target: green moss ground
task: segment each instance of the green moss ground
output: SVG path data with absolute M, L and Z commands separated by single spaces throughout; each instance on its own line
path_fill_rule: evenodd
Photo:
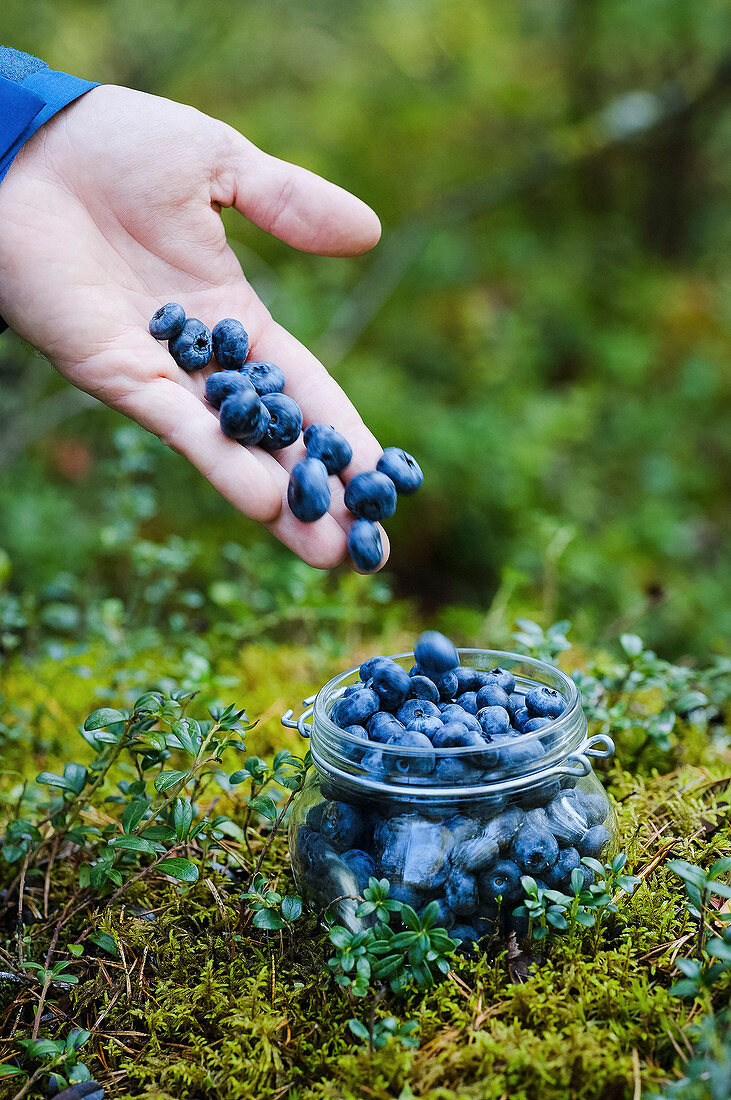
M 55 1002 L 67 1014 L 62 1033 L 72 1024 L 93 1030 L 83 1055 L 93 1075 L 115 1096 L 152 1100 L 263 1098 L 399 1100 L 617 1100 L 636 1097 L 681 1074 L 693 1040 L 693 1025 L 712 1005 L 670 995 L 676 955 L 691 954 L 690 925 L 679 880 L 666 865 L 671 857 L 706 865 L 731 852 L 728 818 L 731 754 L 719 738 L 686 726 L 678 747 L 640 759 L 631 773 L 614 762 L 602 775 L 618 812 L 621 846 L 642 883 L 633 896 L 619 901 L 619 914 L 601 932 L 576 928 L 527 954 L 503 949 L 477 959 L 457 959 L 448 979 L 431 991 L 350 1002 L 327 974 L 328 943 L 311 917 L 297 923 L 292 934 L 258 932 L 238 897 L 242 887 L 209 867 L 192 887 L 181 889 L 154 879 L 131 886 L 125 903 L 95 917 L 95 926 L 113 933 L 125 959 L 85 956 L 81 985 Z M 5 775 L 0 784 L 4 804 L 10 805 L 20 777 L 79 758 L 74 731 L 87 712 L 103 702 L 117 702 L 168 675 L 181 681 L 181 656 L 137 652 L 126 669 L 108 653 L 97 651 L 58 660 L 14 661 L 5 674 Z M 278 716 L 338 669 L 379 648 L 395 651 L 408 637 L 393 631 L 388 638 L 355 642 L 350 653 L 324 656 L 322 650 L 254 644 L 214 668 L 195 670 L 203 696 L 238 700 L 262 720 L 247 738 L 247 750 L 265 756 L 281 746 L 300 751 L 297 736 L 279 726 Z M 406 1050 L 392 1042 L 374 1053 L 352 1039 L 346 1021 L 390 1014 L 419 1022 L 419 1049 Z M 71 870 L 58 865 L 50 885 L 50 918 L 33 924 L 30 943 L 34 958 L 44 958 L 56 913 L 71 890 Z M 10 984 L 0 985 L 3 1035 L 29 1035 L 33 1001 Z M 292 889 L 285 837 L 277 837 L 262 866 L 270 881 Z M 713 1008 L 728 1002 L 729 974 L 713 990 Z M 619 761 L 629 758 L 633 747 L 628 733 L 619 739 Z M 10 1081 L 0 1085 L 0 1097 L 13 1097 L 20 1086 Z M 18 1052 L 8 1038 L 0 1048 L 0 1062 Z M 11 921 L 1 931 L 10 953 L 15 932 Z M 138 917 L 139 910 L 154 910 L 155 922 Z

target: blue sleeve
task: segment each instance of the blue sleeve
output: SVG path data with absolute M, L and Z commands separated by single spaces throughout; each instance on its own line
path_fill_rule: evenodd
M 0 184 L 5 176 L 19 150 L 41 126 L 63 108 L 98 84 L 50 69 L 44 62 L 32 56 L 5 46 L 0 46 Z M 0 317 L 0 331 L 7 327 Z

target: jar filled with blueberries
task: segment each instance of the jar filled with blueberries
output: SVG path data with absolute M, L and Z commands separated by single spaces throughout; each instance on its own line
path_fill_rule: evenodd
M 612 849 L 615 825 L 613 812 L 589 758 L 610 756 L 615 746 L 604 734 L 589 738 L 578 688 L 565 673 L 546 663 L 513 653 L 471 649 L 458 651 L 441 633 L 423 633 L 412 654 L 372 658 L 326 683 L 297 722 L 289 710 L 282 721 L 309 737 L 313 768 L 293 803 L 290 818 L 290 846 L 296 885 L 311 907 L 329 912 L 355 932 L 363 925 L 356 911 L 371 877 L 390 881 L 390 895 L 421 912 L 431 900 L 438 903 L 437 923 L 467 947 L 484 938 L 525 932 L 524 920 L 514 912 L 524 901 L 523 876 L 530 876 L 540 885 L 571 893 L 571 873 L 579 868 L 587 885 L 594 875 L 581 858 L 605 859 Z

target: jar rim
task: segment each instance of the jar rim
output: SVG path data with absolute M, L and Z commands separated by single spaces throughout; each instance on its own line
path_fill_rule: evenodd
M 535 783 L 545 778 L 545 772 L 554 770 L 557 763 L 564 761 L 583 739 L 586 727 L 580 691 L 571 677 L 555 666 L 535 658 L 508 651 L 460 647 L 458 651 L 461 667 L 473 667 L 475 660 L 481 665 L 491 664 L 504 667 L 513 672 L 519 667 L 527 675 L 517 675 L 516 680 L 521 686 L 545 684 L 547 676 L 562 695 L 566 704 L 561 715 L 543 729 L 519 736 L 520 745 L 540 745 L 545 750 L 535 756 L 535 767 L 495 767 L 491 780 L 445 787 L 429 781 L 429 777 L 405 784 L 384 782 L 353 768 L 353 759 L 341 750 L 349 747 L 352 752 L 364 746 L 364 741 L 349 734 L 331 720 L 329 709 L 359 673 L 359 664 L 340 673 L 320 688 L 314 700 L 311 751 L 316 765 L 334 778 L 391 794 L 434 796 L 472 795 L 519 782 Z M 369 742 L 376 751 L 389 757 L 418 757 L 422 751 L 402 746 Z M 483 751 L 471 745 L 452 748 L 434 748 L 435 760 L 458 759 Z M 390 656 L 392 660 L 402 663 L 415 660 L 413 652 L 407 651 Z

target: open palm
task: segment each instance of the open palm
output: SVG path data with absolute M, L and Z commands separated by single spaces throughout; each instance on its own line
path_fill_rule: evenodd
M 298 522 L 285 504 L 289 469 L 305 455 L 301 440 L 275 457 L 256 448 L 245 448 L 225 437 L 204 397 L 205 371 L 188 376 L 147 332 L 148 317 L 167 300 L 180 300 L 187 312 L 211 326 L 226 315 L 242 320 L 251 338 L 251 358 L 275 361 L 286 371 L 288 393 L 302 406 L 305 424 L 322 420 L 335 425 L 352 443 L 355 454 L 344 479 L 375 466 L 382 450 L 344 394 L 317 359 L 273 319 L 247 282 L 226 238 L 219 211 L 231 205 L 256 224 L 302 250 L 328 255 L 356 255 L 375 245 L 381 229 L 374 213 L 355 197 L 307 171 L 268 156 L 228 126 L 189 107 L 127 89 L 107 86 L 94 89 L 45 125 L 21 151 L 0 188 L 0 311 L 14 330 L 38 347 L 71 382 L 144 426 L 189 459 L 238 510 L 263 524 L 311 565 L 330 568 L 345 556 L 349 515 L 343 505 L 343 483 L 333 477 L 331 511 L 312 525 Z

